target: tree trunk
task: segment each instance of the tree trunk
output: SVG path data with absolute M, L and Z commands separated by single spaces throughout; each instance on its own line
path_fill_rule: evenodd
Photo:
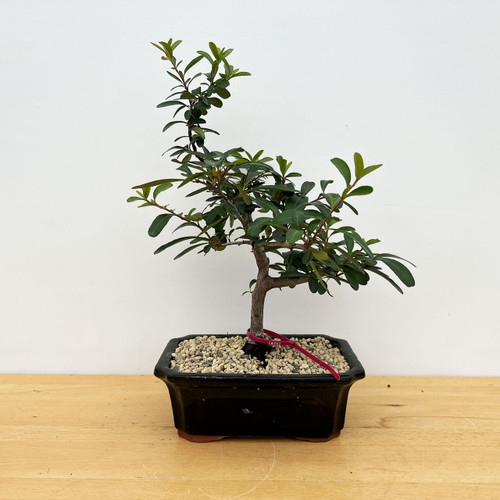
M 269 259 L 259 247 L 255 247 L 253 251 L 256 261 L 258 269 L 258 274 L 256 283 L 252 295 L 250 331 L 253 335 L 265 338 L 264 329 L 264 305 L 267 292 L 271 289 L 271 279 L 268 274 L 269 270 Z M 265 354 L 270 350 L 269 346 L 248 339 L 244 347 L 244 352 L 262 360 L 265 360 Z
M 255 286 L 252 295 L 250 331 L 253 335 L 264 338 L 270 339 L 270 337 L 264 333 L 264 305 L 267 292 L 274 288 L 282 288 L 308 282 L 308 276 L 295 280 L 291 280 L 284 278 L 273 278 L 269 276 L 269 260 L 262 247 L 257 245 L 253 247 L 253 252 L 258 268 L 258 274 Z M 265 354 L 273 348 L 270 346 L 248 339 L 243 349 L 245 353 L 249 354 L 261 360 L 265 360 Z
M 252 293 L 251 314 L 250 331 L 252 334 L 260 337 L 264 337 L 264 321 L 263 323 L 264 315 L 264 306 L 266 295 L 268 290 L 263 280 L 257 280 L 256 285 Z

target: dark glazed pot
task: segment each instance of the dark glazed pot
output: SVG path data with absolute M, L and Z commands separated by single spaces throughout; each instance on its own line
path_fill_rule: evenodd
M 329 340 L 334 347 L 338 347 L 351 368 L 340 376 L 340 381 L 336 381 L 332 375 L 293 375 L 218 374 L 183 373 L 170 368 L 172 355 L 180 342 L 198 336 L 192 335 L 186 337 L 171 339 L 155 367 L 154 374 L 165 382 L 170 393 L 175 425 L 181 436 L 193 441 L 210 441 L 231 436 L 287 436 L 314 441 L 325 441 L 338 436 L 344 424 L 349 389 L 355 381 L 364 378 L 365 374 L 363 367 L 346 341 L 322 335 L 303 335 L 302 337 L 323 337 Z

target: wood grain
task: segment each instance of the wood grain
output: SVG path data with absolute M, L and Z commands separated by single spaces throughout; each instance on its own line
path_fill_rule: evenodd
M 151 376 L 120 376 L 0 375 L 0 499 L 16 500 L 33 499 L 233 499 L 389 499 L 500 499 L 500 378 L 370 377 L 355 384 L 351 391 L 345 428 L 339 438 L 326 443 L 311 443 L 287 439 L 231 439 L 205 444 L 190 443 L 178 437 L 174 428 L 167 390 L 162 382 Z

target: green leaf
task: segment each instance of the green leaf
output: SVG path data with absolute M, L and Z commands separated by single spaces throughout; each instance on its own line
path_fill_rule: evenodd
M 376 255 L 379 258 L 384 258 L 389 257 L 389 258 L 401 260 L 406 262 L 414 267 L 416 267 L 415 264 L 414 264 L 408 260 L 393 254 L 387 253 L 381 253 Z
M 368 267 L 367 270 L 376 274 L 382 277 L 386 280 L 393 286 L 403 295 L 403 291 L 399 285 L 391 278 L 386 274 L 381 271 L 377 268 L 373 267 Z
M 163 127 L 162 132 L 164 132 L 174 125 L 176 124 L 183 123 L 185 122 L 181 121 L 173 121 L 168 123 Z
M 186 177 L 183 181 L 178 187 L 182 187 L 192 181 L 204 176 L 206 176 L 206 172 L 202 171 L 204 172 L 198 172 L 194 174 L 192 174 Z
M 282 229 L 278 228 L 276 228 L 272 233 L 272 238 L 277 242 L 282 243 L 286 241 L 286 237 L 285 233 Z
M 328 291 L 327 285 L 325 281 L 324 280 L 320 280 L 319 282 L 318 293 L 320 295 L 322 295 Z
M 356 231 L 351 231 L 350 235 L 366 253 L 370 258 L 374 258 L 374 256 L 371 250 L 368 245 L 363 239 Z
M 310 275 L 309 278 L 308 282 L 309 290 L 313 293 L 317 293 L 319 285 L 318 279 L 317 279 L 315 275 Z
M 133 187 L 131 188 L 134 189 L 141 189 L 147 187 L 152 187 L 160 185 L 165 183 L 178 182 L 182 180 L 183 179 L 174 179 L 170 178 L 172 179 L 163 179 L 152 181 Z
M 214 78 L 217 73 L 219 69 L 220 63 L 220 61 L 215 60 L 212 64 L 211 71 L 211 75 L 209 79 L 210 79 Z
M 166 101 L 161 103 L 157 105 L 157 108 L 161 108 L 176 105 L 182 105 L 180 106 L 186 107 L 186 106 L 183 102 L 174 100 L 175 101 Z
M 220 79 L 214 82 L 217 87 L 225 88 L 229 86 L 230 83 L 229 82 L 227 79 Z
M 344 275 L 347 281 L 351 287 L 352 288 L 357 291 L 359 288 L 359 283 L 356 281 L 355 277 L 352 272 L 345 269 L 344 270 Z
M 220 57 L 220 51 L 216 45 L 212 42 L 209 42 L 209 47 L 212 53 L 216 59 L 219 59 Z
M 313 256 L 311 250 L 308 250 L 302 254 L 301 260 L 303 264 L 308 265 L 311 261 Z
M 314 249 L 315 248 L 311 249 L 314 258 L 320 261 L 325 261 L 329 260 L 329 256 L 327 252 L 322 250 Z
M 364 162 L 362 157 L 357 151 L 354 155 L 355 169 L 355 174 L 357 179 L 359 179 L 363 177 L 364 167 Z
M 348 239 L 351 239 L 359 245 L 366 253 L 369 257 L 374 258 L 374 256 L 371 250 L 367 244 L 359 234 L 352 227 L 348 226 L 344 226 L 335 230 L 335 233 L 339 232 L 343 233 L 349 253 L 353 250 L 349 250 L 350 243 L 348 243 Z
M 311 260 L 310 264 L 309 264 L 315 275 L 318 281 L 319 282 L 323 281 L 322 280 L 321 274 L 319 272 L 315 264 Z
M 291 244 L 295 243 L 302 238 L 303 234 L 303 230 L 293 229 L 289 229 L 286 234 L 286 241 Z
M 199 221 L 203 218 L 203 214 L 200 212 L 195 212 L 190 218 L 191 221 L 195 221 L 195 222 Z
M 174 257 L 174 261 L 175 260 L 183 256 L 201 246 L 205 246 L 205 243 L 200 243 L 198 244 L 189 246 Z
M 254 189 L 256 191 L 267 190 L 274 191 L 291 192 L 295 192 L 295 188 L 293 184 L 277 184 L 275 185 L 265 185 L 259 186 Z
M 187 221 L 188 222 L 184 222 L 177 226 L 172 232 L 173 233 L 174 233 L 179 230 L 186 227 L 194 227 L 198 229 L 198 225 L 197 224 L 193 222 Z
M 205 58 L 211 63 L 213 63 L 213 59 L 212 58 L 207 52 L 199 50 L 199 51 L 196 52 L 201 55 L 201 56 Z
M 191 192 L 186 195 L 186 198 L 189 197 L 195 196 L 199 194 L 207 191 L 207 188 L 205 187 L 201 187 L 203 188 L 195 189 L 197 190 Z
M 347 194 L 346 197 L 367 195 L 372 193 L 374 189 L 370 186 L 360 186 Z
M 338 170 L 340 173 L 344 178 L 347 186 L 349 186 L 351 182 L 351 172 L 349 167 L 345 161 L 339 158 L 334 158 L 330 160 Z
M 204 129 L 206 133 L 208 132 L 213 133 L 217 135 L 221 135 L 218 132 L 212 129 L 206 128 L 204 128 Z
M 252 203 L 252 202 L 246 191 L 245 191 L 243 187 L 239 182 L 236 186 L 238 190 L 246 205 L 251 205 Z
M 246 185 L 250 185 L 254 179 L 255 179 L 263 174 L 262 169 L 256 168 L 258 167 L 254 166 L 247 167 L 250 165 L 243 160 L 240 159 L 236 161 L 236 164 L 240 167 L 244 168 L 248 167 L 249 168 L 246 177 L 244 183 Z
M 180 40 L 178 40 L 174 42 L 171 45 L 171 51 L 173 52 L 177 46 L 181 43 L 183 42 Z
M 343 255 L 348 263 L 353 266 L 359 270 L 363 270 L 360 264 L 354 259 L 352 255 L 348 254 L 347 252 L 342 249 L 342 247 L 336 244 L 330 243 L 331 247 L 335 248 L 339 253 Z
M 132 196 L 134 197 L 130 197 L 126 200 L 127 202 L 128 203 L 138 201 L 143 201 L 143 198 Z
M 276 160 L 279 166 L 281 174 L 282 174 L 284 177 L 291 165 L 291 163 L 290 163 L 280 155 L 276 157 Z
M 270 224 L 273 220 L 273 219 L 266 217 L 256 218 L 255 220 L 249 227 L 247 231 L 247 235 L 251 238 L 255 238 L 256 237 L 263 231 L 264 227 Z
M 220 87 L 215 87 L 214 90 L 214 92 L 220 96 L 221 98 L 226 99 L 230 97 L 231 95 L 229 91 L 224 88 Z
M 204 139 L 205 138 L 205 134 L 203 130 L 199 127 L 195 126 L 191 128 L 193 129 L 192 130 L 202 138 Z
M 157 199 L 156 198 L 160 193 L 169 189 L 174 185 L 171 183 L 163 183 L 156 187 L 153 193 L 153 199 Z
M 327 199 L 329 203 L 330 207 L 330 209 L 332 209 L 338 205 L 341 199 L 340 195 L 339 195 L 335 193 L 327 193 L 329 194 L 325 194 L 325 199 Z M 338 208 L 337 206 L 337 210 L 338 212 Z
M 382 166 L 382 164 L 380 164 L 371 166 L 365 168 L 362 174 L 359 178 L 363 177 L 376 170 Z
M 149 236 L 154 237 L 158 236 L 160 233 L 168 223 L 173 216 L 172 214 L 161 214 L 155 218 L 150 227 L 148 231 Z
M 343 203 L 352 210 L 354 214 L 359 215 L 359 213 L 357 209 L 352 205 L 349 203 L 345 201 Z
M 343 266 L 342 269 L 347 280 L 350 285 L 354 290 L 358 289 L 360 285 L 366 285 L 369 280 L 369 275 L 364 271 L 356 268 L 349 264 Z
M 284 225 L 289 224 L 296 227 L 294 228 L 299 228 L 305 220 L 306 215 L 303 210 L 297 210 L 291 209 L 293 210 L 286 210 L 277 215 L 274 220 L 275 224 Z
M 164 49 L 159 45 L 153 42 L 150 42 L 150 43 L 161 51 L 164 52 Z
M 303 196 L 305 196 L 314 188 L 315 184 L 314 182 L 307 181 L 302 184 L 300 191 Z
M 154 254 L 157 254 L 174 245 L 186 240 L 191 240 L 195 238 L 192 236 L 184 236 L 186 237 L 181 237 L 173 240 L 161 246 L 156 250 L 155 250 Z
M 273 203 L 265 199 L 261 198 L 255 198 L 254 202 L 257 205 L 265 212 L 267 211 L 271 211 L 274 215 L 278 215 L 279 211 L 278 207 Z
M 223 203 L 223 205 L 229 214 L 236 219 L 240 219 L 240 215 L 236 207 L 226 200 L 224 200 Z
M 221 108 L 223 106 L 223 102 L 219 99 L 216 97 L 211 96 L 210 99 L 211 104 L 217 108 Z
M 205 56 L 201 55 L 194 58 L 194 59 L 189 62 L 185 68 L 184 72 L 187 73 L 187 71 L 201 60 Z
M 188 91 L 183 91 L 182 93 L 181 91 L 180 97 L 181 99 L 185 99 L 192 100 L 196 98 L 196 96 L 190 92 Z
M 377 256 L 377 260 L 379 260 L 386 264 L 394 273 L 400 279 L 402 283 L 408 287 L 412 287 L 415 285 L 415 281 L 413 275 L 405 265 L 398 261 L 389 258 Z
M 344 237 L 345 241 L 347 250 L 351 254 L 354 247 L 354 240 L 350 234 L 346 233 L 345 232 Z
M 322 180 L 320 181 L 320 185 L 322 192 L 324 192 L 326 188 L 329 184 L 333 183 L 333 180 Z
M 181 85 L 174 87 L 175 88 L 182 86 L 182 80 L 176 75 L 173 73 L 169 71 L 167 71 L 167 74 L 171 77 L 177 81 L 181 83 Z

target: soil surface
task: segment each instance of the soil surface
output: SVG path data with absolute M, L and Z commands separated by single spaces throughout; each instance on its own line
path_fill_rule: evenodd
M 212 336 L 199 336 L 192 339 L 182 341 L 173 355 L 171 368 L 182 372 L 197 373 L 227 373 L 250 374 L 330 374 L 327 370 L 294 348 L 280 346 L 272 348 L 263 362 L 242 352 L 247 337 L 241 336 L 218 337 Z M 328 340 L 322 337 L 298 338 L 290 337 L 302 347 L 335 369 L 339 374 L 349 370 L 349 366 L 337 347 L 332 346 Z

